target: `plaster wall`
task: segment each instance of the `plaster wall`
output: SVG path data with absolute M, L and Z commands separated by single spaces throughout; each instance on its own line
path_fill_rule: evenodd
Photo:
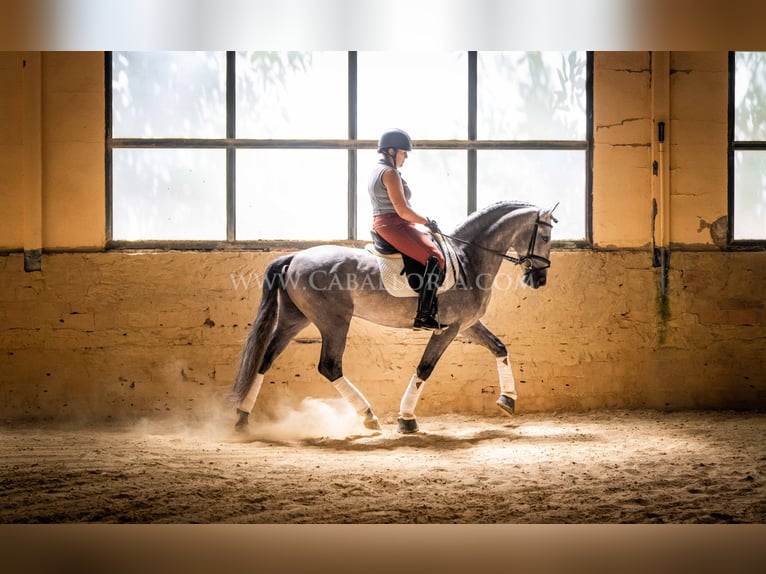
M 0 249 L 11 250 L 40 247 L 27 245 L 30 227 L 40 226 L 41 246 L 47 249 L 100 249 L 105 245 L 104 88 L 104 53 L 82 52 L 46 52 L 40 53 L 0 52 L 0 185 Z M 36 119 L 40 124 L 40 134 L 30 133 L 28 124 Z M 41 193 L 40 206 L 31 205 L 27 198 L 35 193 Z M 25 159 L 32 152 L 40 156 L 36 166 Z M 34 189 L 35 175 L 39 180 L 39 190 Z M 39 84 L 35 86 L 34 77 L 39 77 Z
M 0 52 L 0 247 L 21 248 L 23 243 L 24 218 L 22 173 L 21 169 L 23 148 L 22 135 L 22 71 L 21 56 L 16 53 Z
M 595 53 L 594 84 L 593 249 L 555 251 L 548 286 L 536 291 L 519 288 L 515 269 L 505 263 L 484 322 L 509 346 L 519 393 L 518 410 L 523 412 L 607 408 L 753 408 L 766 406 L 766 252 L 721 250 L 720 224 L 727 211 L 726 135 L 727 53 L 670 53 L 668 138 L 670 263 L 666 296 L 661 293 L 659 270 L 652 266 L 653 157 L 656 152 L 652 53 Z M 29 102 L 22 67 L 26 53 L 0 53 L 0 331 L 0 418 L 9 419 L 37 417 L 134 418 L 171 413 L 193 415 L 224 407 L 242 343 L 260 298 L 259 279 L 269 261 L 282 252 L 211 252 L 105 251 L 103 53 L 44 53 L 40 56 L 41 180 L 42 205 L 39 209 L 43 243 L 42 272 L 24 272 L 25 225 L 30 221 L 27 179 L 23 171 Z M 427 339 L 427 334 L 391 330 L 354 320 L 344 363 L 347 376 L 363 391 L 379 413 L 394 413 Z M 497 375 L 491 354 L 460 339 L 451 346 L 425 386 L 418 414 L 468 412 L 496 414 Z M 308 327 L 288 348 L 269 373 L 257 408 L 272 411 L 284 403 L 296 405 L 307 396 L 334 397 L 336 392 L 315 371 L 320 347 L 317 331 Z

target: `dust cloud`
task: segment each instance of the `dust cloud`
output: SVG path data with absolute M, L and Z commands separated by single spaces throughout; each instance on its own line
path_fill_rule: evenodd
M 342 398 L 332 399 L 318 399 L 309 397 L 304 399 L 297 409 L 280 405 L 272 419 L 264 421 L 251 421 L 250 426 L 247 432 L 251 438 L 276 441 L 288 441 L 319 437 L 339 439 L 359 434 L 365 432 L 361 418 Z
M 256 411 L 250 415 L 248 428 L 240 432 L 233 430 L 236 419 L 233 405 L 226 400 L 212 401 L 202 413 L 167 416 L 159 418 L 142 418 L 130 427 L 135 435 L 179 435 L 191 439 L 213 442 L 217 441 L 234 442 L 241 440 L 249 441 L 286 442 L 317 438 L 341 439 L 370 433 L 363 425 L 362 419 L 343 398 L 321 398 L 306 397 L 297 407 L 277 404 L 267 413 Z

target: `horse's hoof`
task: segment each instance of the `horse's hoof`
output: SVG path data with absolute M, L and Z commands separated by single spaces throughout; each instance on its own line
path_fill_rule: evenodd
M 378 419 L 374 414 L 371 409 L 372 408 L 368 408 L 364 413 L 364 419 L 363 423 L 365 428 L 373 430 L 381 430 L 381 426 Z
M 372 430 L 381 430 L 382 428 L 378 419 L 376 416 L 372 415 L 371 417 L 365 417 L 364 424 L 365 428 Z
M 242 411 L 238 409 L 237 412 L 238 418 L 235 424 L 235 431 L 240 432 L 244 432 L 248 426 L 249 413 Z
M 500 396 L 496 403 L 503 411 L 509 415 L 513 415 L 515 410 L 515 400 L 505 395 L 500 395 Z
M 398 432 L 402 434 L 412 434 L 418 432 L 419 428 L 416 419 L 407 419 L 400 417 L 398 419 Z

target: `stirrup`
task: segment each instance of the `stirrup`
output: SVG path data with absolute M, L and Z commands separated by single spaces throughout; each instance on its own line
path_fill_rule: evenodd
M 447 327 L 447 325 L 443 325 L 438 322 L 432 315 L 425 314 L 421 315 L 417 315 L 414 320 L 413 326 L 413 330 L 425 330 L 440 331 Z

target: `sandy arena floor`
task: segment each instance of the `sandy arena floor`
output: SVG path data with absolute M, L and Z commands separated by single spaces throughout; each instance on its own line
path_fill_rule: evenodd
M 573 414 L 530 414 L 507 417 L 448 416 L 420 417 L 421 434 L 398 435 L 393 418 L 382 419 L 383 432 L 367 431 L 340 402 L 308 399 L 298 411 L 284 412 L 277 422 L 252 423 L 247 435 L 237 435 L 231 430 L 232 416 L 190 426 L 169 422 L 143 421 L 131 426 L 73 427 L 31 424 L 0 427 L 0 488 L 3 492 L 0 514 L 1 523 L 457 523 L 466 524 L 491 523 L 765 523 L 766 513 L 766 415 L 757 413 L 620 411 Z

